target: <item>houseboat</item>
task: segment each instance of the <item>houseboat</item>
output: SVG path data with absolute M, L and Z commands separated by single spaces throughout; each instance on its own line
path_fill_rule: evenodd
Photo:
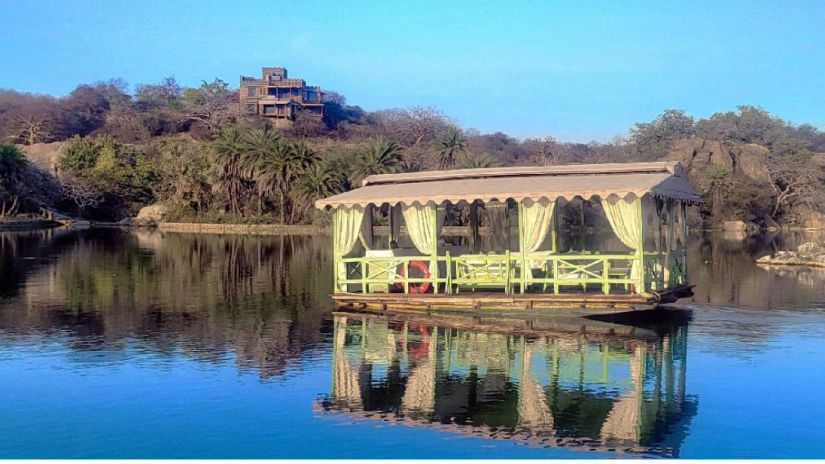
M 375 175 L 367 177 L 359 188 L 317 201 L 316 207 L 333 211 L 334 292 L 332 297 L 338 306 L 403 309 L 538 310 L 567 308 L 592 309 L 644 309 L 692 295 L 686 259 L 686 207 L 699 203 L 699 196 L 684 178 L 682 166 L 675 162 L 655 162 L 471 169 Z M 600 220 L 613 238 L 599 243 L 577 240 L 589 232 L 586 216 Z M 582 217 L 570 232 L 570 213 Z

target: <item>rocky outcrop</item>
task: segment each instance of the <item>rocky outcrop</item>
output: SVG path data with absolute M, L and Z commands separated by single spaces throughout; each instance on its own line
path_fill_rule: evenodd
M 57 165 L 61 154 L 66 142 L 55 142 L 51 143 L 39 143 L 28 146 L 20 144 L 19 148 L 23 151 L 30 163 L 45 173 L 53 175 L 57 174 Z
M 696 139 L 682 139 L 674 142 L 668 154 L 665 159 L 680 161 L 685 167 L 689 178 L 691 172 L 702 172 L 712 166 L 717 166 L 727 169 L 732 173 L 742 175 L 757 181 L 768 182 L 768 172 L 766 166 L 766 160 L 770 151 L 765 147 L 757 144 L 750 144 L 716 141 L 694 138 Z
M 132 218 L 125 218 L 118 223 L 122 225 L 141 226 L 155 226 L 162 222 L 167 210 L 166 206 L 162 204 L 155 204 L 153 205 L 146 206 L 140 209 L 136 217 Z
M 814 242 L 809 242 L 799 246 L 796 251 L 780 251 L 774 254 L 761 257 L 756 260 L 757 264 L 770 265 L 798 265 L 820 267 L 825 267 L 825 246 Z
M 759 226 L 751 222 L 737 221 L 725 221 L 723 224 L 723 231 L 738 231 L 751 233 L 755 233 L 760 230 Z

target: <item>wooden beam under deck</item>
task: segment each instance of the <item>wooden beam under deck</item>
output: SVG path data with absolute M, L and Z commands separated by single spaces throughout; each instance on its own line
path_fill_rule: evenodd
M 661 303 L 671 303 L 680 298 L 692 295 L 692 286 L 676 287 L 660 294 L 635 294 L 615 295 L 593 294 L 509 294 L 490 292 L 478 292 L 454 294 L 352 293 L 335 293 L 330 296 L 337 306 L 355 308 L 433 310 L 443 309 L 454 310 L 516 310 L 520 311 L 539 310 L 558 310 L 565 309 L 574 310 L 589 309 L 595 312 L 635 309 L 649 309 Z

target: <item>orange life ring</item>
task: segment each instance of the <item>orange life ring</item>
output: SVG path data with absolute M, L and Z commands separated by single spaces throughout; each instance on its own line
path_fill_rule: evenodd
M 417 261 L 410 261 L 409 266 L 411 269 L 411 276 L 412 274 L 412 269 L 417 270 L 420 275 L 414 278 L 419 278 L 426 279 L 430 278 L 429 267 L 425 262 L 416 260 Z M 425 293 L 430 289 L 431 283 L 429 282 L 423 282 L 419 283 L 409 283 L 409 293 Z M 406 266 L 402 263 L 399 267 L 398 275 L 405 278 L 406 272 Z M 395 284 L 396 289 L 403 291 L 403 282 Z

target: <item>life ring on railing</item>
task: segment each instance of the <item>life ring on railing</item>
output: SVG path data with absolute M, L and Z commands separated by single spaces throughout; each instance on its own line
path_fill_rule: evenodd
M 429 267 L 428 264 L 422 261 L 414 260 L 416 261 L 410 261 L 408 265 L 410 269 L 410 277 L 417 279 L 430 279 Z M 419 283 L 409 283 L 409 293 L 425 293 L 430 289 L 431 283 L 429 282 L 423 282 Z M 398 268 L 397 274 L 403 278 L 406 276 L 406 266 L 402 263 Z M 404 291 L 404 287 L 403 283 L 396 283 L 394 286 L 395 289 L 402 292 Z

